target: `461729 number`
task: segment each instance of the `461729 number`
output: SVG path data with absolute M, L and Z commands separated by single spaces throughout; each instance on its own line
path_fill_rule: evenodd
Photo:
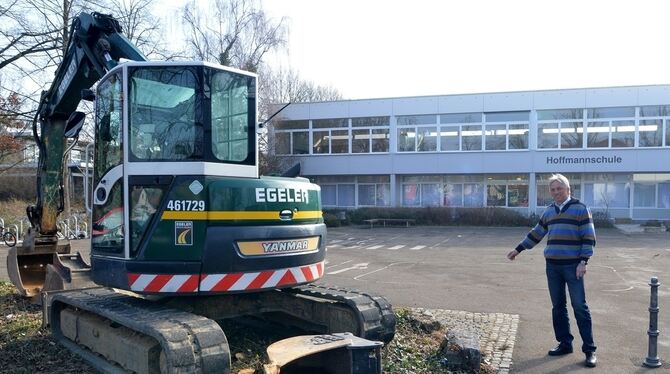
M 205 201 L 199 200 L 169 200 L 167 204 L 167 209 L 174 211 L 205 211 Z

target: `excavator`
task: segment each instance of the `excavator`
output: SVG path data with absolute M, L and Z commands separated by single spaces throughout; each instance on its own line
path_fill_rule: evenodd
M 324 276 L 327 235 L 321 209 L 320 188 L 302 176 L 258 176 L 257 74 L 205 62 L 149 61 L 123 34 L 119 22 L 111 15 L 84 12 L 73 19 L 65 55 L 48 90 L 42 93 L 32 131 L 39 150 L 36 205 L 26 208 L 31 226 L 22 245 L 10 248 L 7 260 L 9 278 L 22 295 L 42 302 L 45 322 L 59 341 L 103 372 L 174 373 L 229 373 L 231 360 L 227 338 L 217 321 L 242 316 L 293 326 L 316 334 L 279 344 L 274 350 L 286 363 L 294 340 L 304 351 L 293 358 L 350 344 L 359 347 L 366 341 L 388 343 L 395 334 L 395 316 L 386 298 L 365 292 L 314 283 Z M 77 139 L 87 116 L 76 110 L 81 100 L 94 101 L 94 150 L 92 179 L 90 260 L 72 251 L 69 242 L 58 237 L 57 217 L 63 209 L 63 182 L 64 156 Z M 357 368 L 379 366 L 373 361 L 379 350 L 357 354 Z M 340 358 L 322 359 L 341 366 Z M 305 340 L 313 346 L 304 349 Z

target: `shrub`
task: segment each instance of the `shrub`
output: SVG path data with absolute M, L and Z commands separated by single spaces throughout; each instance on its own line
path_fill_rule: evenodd
M 349 217 L 352 223 L 359 224 L 363 224 L 366 219 L 385 218 L 415 219 L 417 224 L 422 225 L 469 225 L 502 226 L 516 226 L 529 224 L 529 218 L 515 211 L 509 209 L 492 207 L 484 208 L 463 208 L 441 207 L 430 207 L 412 208 L 405 207 L 401 208 L 361 208 L 354 210 L 348 211 Z M 537 219 L 532 222 L 535 223 Z
M 646 227 L 660 227 L 662 226 L 662 222 L 658 220 L 648 220 L 641 224 L 641 226 Z
M 593 218 L 594 226 L 598 228 L 610 228 L 614 227 L 612 220 L 607 212 L 596 212 L 594 213 L 593 214 Z
M 341 226 L 341 222 L 340 221 L 335 214 L 324 212 L 323 215 L 324 223 L 325 223 L 327 227 L 337 227 Z

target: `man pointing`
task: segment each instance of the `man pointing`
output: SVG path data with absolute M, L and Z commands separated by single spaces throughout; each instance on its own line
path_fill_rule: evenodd
M 584 277 L 587 271 L 587 263 L 592 255 L 596 239 L 591 212 L 584 204 L 570 196 L 570 185 L 568 179 L 560 174 L 555 174 L 549 180 L 550 191 L 554 201 L 543 213 L 538 223 L 518 246 L 507 254 L 508 260 L 513 260 L 523 251 L 532 248 L 540 242 L 544 236 L 548 236 L 544 254 L 546 261 L 546 272 L 552 305 L 552 317 L 554 332 L 558 345 L 547 353 L 551 356 L 565 355 L 573 352 L 572 343 L 574 338 L 570 331 L 570 325 L 567 307 L 565 290 L 567 286 L 582 342 L 582 351 L 586 354 L 585 366 L 594 368 L 597 363 L 596 348 L 593 338 L 591 317 L 585 296 Z

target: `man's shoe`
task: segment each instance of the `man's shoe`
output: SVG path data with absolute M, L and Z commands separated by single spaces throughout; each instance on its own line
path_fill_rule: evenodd
M 595 352 L 586 352 L 585 355 L 586 355 L 585 366 L 588 367 L 596 367 L 597 363 L 597 358 Z
M 561 343 L 554 348 L 548 351 L 548 355 L 551 356 L 559 356 L 569 354 L 573 352 L 573 349 L 571 345 L 569 345 Z

